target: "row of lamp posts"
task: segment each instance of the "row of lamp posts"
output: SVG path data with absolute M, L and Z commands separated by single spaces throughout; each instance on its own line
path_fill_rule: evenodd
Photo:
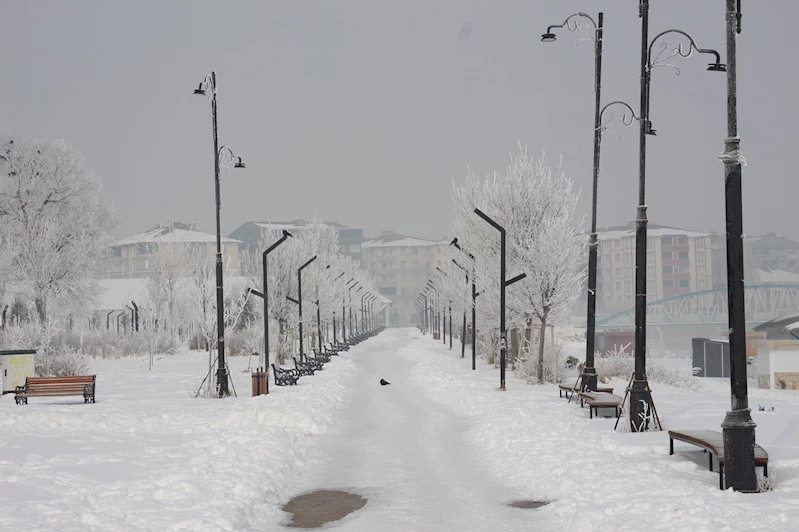
M 725 476 L 728 487 L 747 492 L 757 490 L 754 459 L 755 427 L 748 405 L 746 368 L 744 283 L 743 279 L 742 176 L 742 162 L 737 127 L 737 78 L 736 39 L 741 30 L 741 0 L 726 0 L 725 12 L 727 45 L 727 65 L 721 63 L 720 54 L 714 49 L 699 48 L 693 38 L 683 30 L 669 29 L 649 40 L 649 0 L 639 0 L 639 16 L 641 23 L 640 104 L 637 117 L 631 106 L 621 101 L 613 101 L 602 107 L 601 102 L 601 85 L 603 30 L 603 14 L 599 13 L 597 20 L 582 11 L 571 15 L 562 24 L 550 26 L 542 37 L 543 43 L 557 40 L 553 30 L 565 27 L 571 31 L 584 31 L 595 44 L 593 176 L 591 226 L 589 249 L 586 356 L 581 382 L 582 389 L 596 390 L 597 382 L 594 357 L 595 340 L 597 272 L 597 204 L 601 139 L 602 133 L 614 124 L 632 125 L 633 119 L 639 122 L 639 193 L 636 223 L 635 373 L 630 393 L 630 416 L 632 430 L 647 429 L 647 424 L 635 424 L 635 420 L 646 418 L 651 406 L 651 397 L 646 379 L 647 209 L 645 200 L 647 136 L 655 136 L 649 114 L 652 69 L 676 57 L 686 58 L 694 52 L 713 56 L 706 70 L 727 73 L 727 135 L 724 152 L 720 157 L 725 167 L 725 201 L 730 359 L 731 407 L 722 425 L 725 456 Z M 654 45 L 667 35 L 685 38 L 687 45 L 681 44 L 665 55 L 667 46 L 664 41 L 653 58 Z M 622 107 L 624 114 L 614 123 L 612 109 L 615 105 Z

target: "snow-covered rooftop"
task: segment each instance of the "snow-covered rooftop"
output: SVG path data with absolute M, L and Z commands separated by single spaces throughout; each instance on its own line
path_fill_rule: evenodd
M 774 270 L 769 270 L 757 269 L 756 274 L 759 283 L 766 284 L 776 284 L 799 283 L 799 274 L 793 273 L 788 271 L 776 269 Z
M 686 236 L 689 238 L 696 238 L 700 237 L 711 236 L 713 233 L 705 232 L 701 232 L 664 226 L 649 224 L 647 230 L 648 237 L 672 236 Z M 625 238 L 634 237 L 636 232 L 636 228 L 634 222 L 624 226 L 610 227 L 603 230 L 600 227 L 597 232 L 599 240 L 613 240 Z
M 122 239 L 114 243 L 115 246 L 122 246 L 143 243 L 171 243 L 175 242 L 188 243 L 209 243 L 216 242 L 216 235 L 199 231 L 175 228 L 165 227 L 163 228 L 157 228 Z M 222 237 L 220 241 L 228 243 L 240 243 L 239 240 L 226 237 Z
M 384 233 L 377 237 L 371 238 L 362 243 L 362 247 L 372 248 L 375 247 L 426 247 L 438 245 L 439 242 L 412 237 L 395 233 Z

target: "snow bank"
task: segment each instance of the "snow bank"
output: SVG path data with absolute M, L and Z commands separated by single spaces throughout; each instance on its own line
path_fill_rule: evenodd
M 95 360 L 91 370 L 97 374 L 97 405 L 84 405 L 81 397 L 34 399 L 26 406 L 17 406 L 9 394 L 0 400 L 0 528 L 11 530 L 108 531 L 166 530 L 235 531 L 248 529 L 253 511 L 267 511 L 262 501 L 275 499 L 306 462 L 305 448 L 308 436 L 323 433 L 331 427 L 335 413 L 348 394 L 355 370 L 347 352 L 335 358 L 314 376 L 301 378 L 297 387 L 272 387 L 270 396 L 251 397 L 250 373 L 245 373 L 247 358 L 230 358 L 232 378 L 240 397 L 221 400 L 192 399 L 187 390 L 197 387 L 206 370 L 207 358 L 203 352 L 161 357 L 149 373 L 147 359 Z
M 708 471 L 706 456 L 695 448 L 675 443 L 676 456 L 669 456 L 667 433 L 626 434 L 612 431 L 615 419 L 588 419 L 588 411 L 559 397 L 554 385 L 528 386 L 508 375 L 507 393 L 498 392 L 499 371 L 483 364 L 471 372 L 469 363 L 425 336 L 400 352 L 415 363 L 411 377 L 432 401 L 450 408 L 455 414 L 468 417 L 472 424 L 466 439 L 485 456 L 485 467 L 502 482 L 521 488 L 531 499 L 553 501 L 550 505 L 535 511 L 535 530 L 625 531 L 656 530 L 716 531 L 721 530 L 794 530 L 799 518 L 799 449 L 795 446 L 799 436 L 799 407 L 792 396 L 784 396 L 778 391 L 757 395 L 762 404 L 775 407 L 775 412 L 752 412 L 757 426 L 757 439 L 770 453 L 769 473 L 777 479 L 775 491 L 754 496 L 718 490 L 718 476 Z M 708 394 L 653 385 L 655 403 L 668 428 L 703 429 L 719 430 L 729 403 L 729 385 L 722 391 L 715 382 Z

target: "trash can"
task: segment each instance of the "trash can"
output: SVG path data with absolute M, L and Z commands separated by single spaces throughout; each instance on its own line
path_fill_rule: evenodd
M 264 371 L 260 371 L 260 368 L 252 373 L 252 396 L 256 396 L 269 393 L 267 391 L 267 373 Z
M 2 394 L 11 393 L 15 392 L 16 386 L 24 386 L 27 377 L 35 377 L 35 367 L 34 356 L 36 353 L 36 349 L 13 349 L 11 350 L 0 350 L 0 379 L 2 382 Z

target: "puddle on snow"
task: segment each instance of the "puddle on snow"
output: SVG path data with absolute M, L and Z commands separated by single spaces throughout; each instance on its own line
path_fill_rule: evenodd
M 527 509 L 533 509 L 541 507 L 549 504 L 550 503 L 545 501 L 523 500 L 519 500 L 508 503 L 508 506 L 516 508 Z
M 358 494 L 337 490 L 318 490 L 297 496 L 283 506 L 282 510 L 293 515 L 291 522 L 286 526 L 292 528 L 318 528 L 327 523 L 338 520 L 364 507 L 367 503 L 367 499 Z

